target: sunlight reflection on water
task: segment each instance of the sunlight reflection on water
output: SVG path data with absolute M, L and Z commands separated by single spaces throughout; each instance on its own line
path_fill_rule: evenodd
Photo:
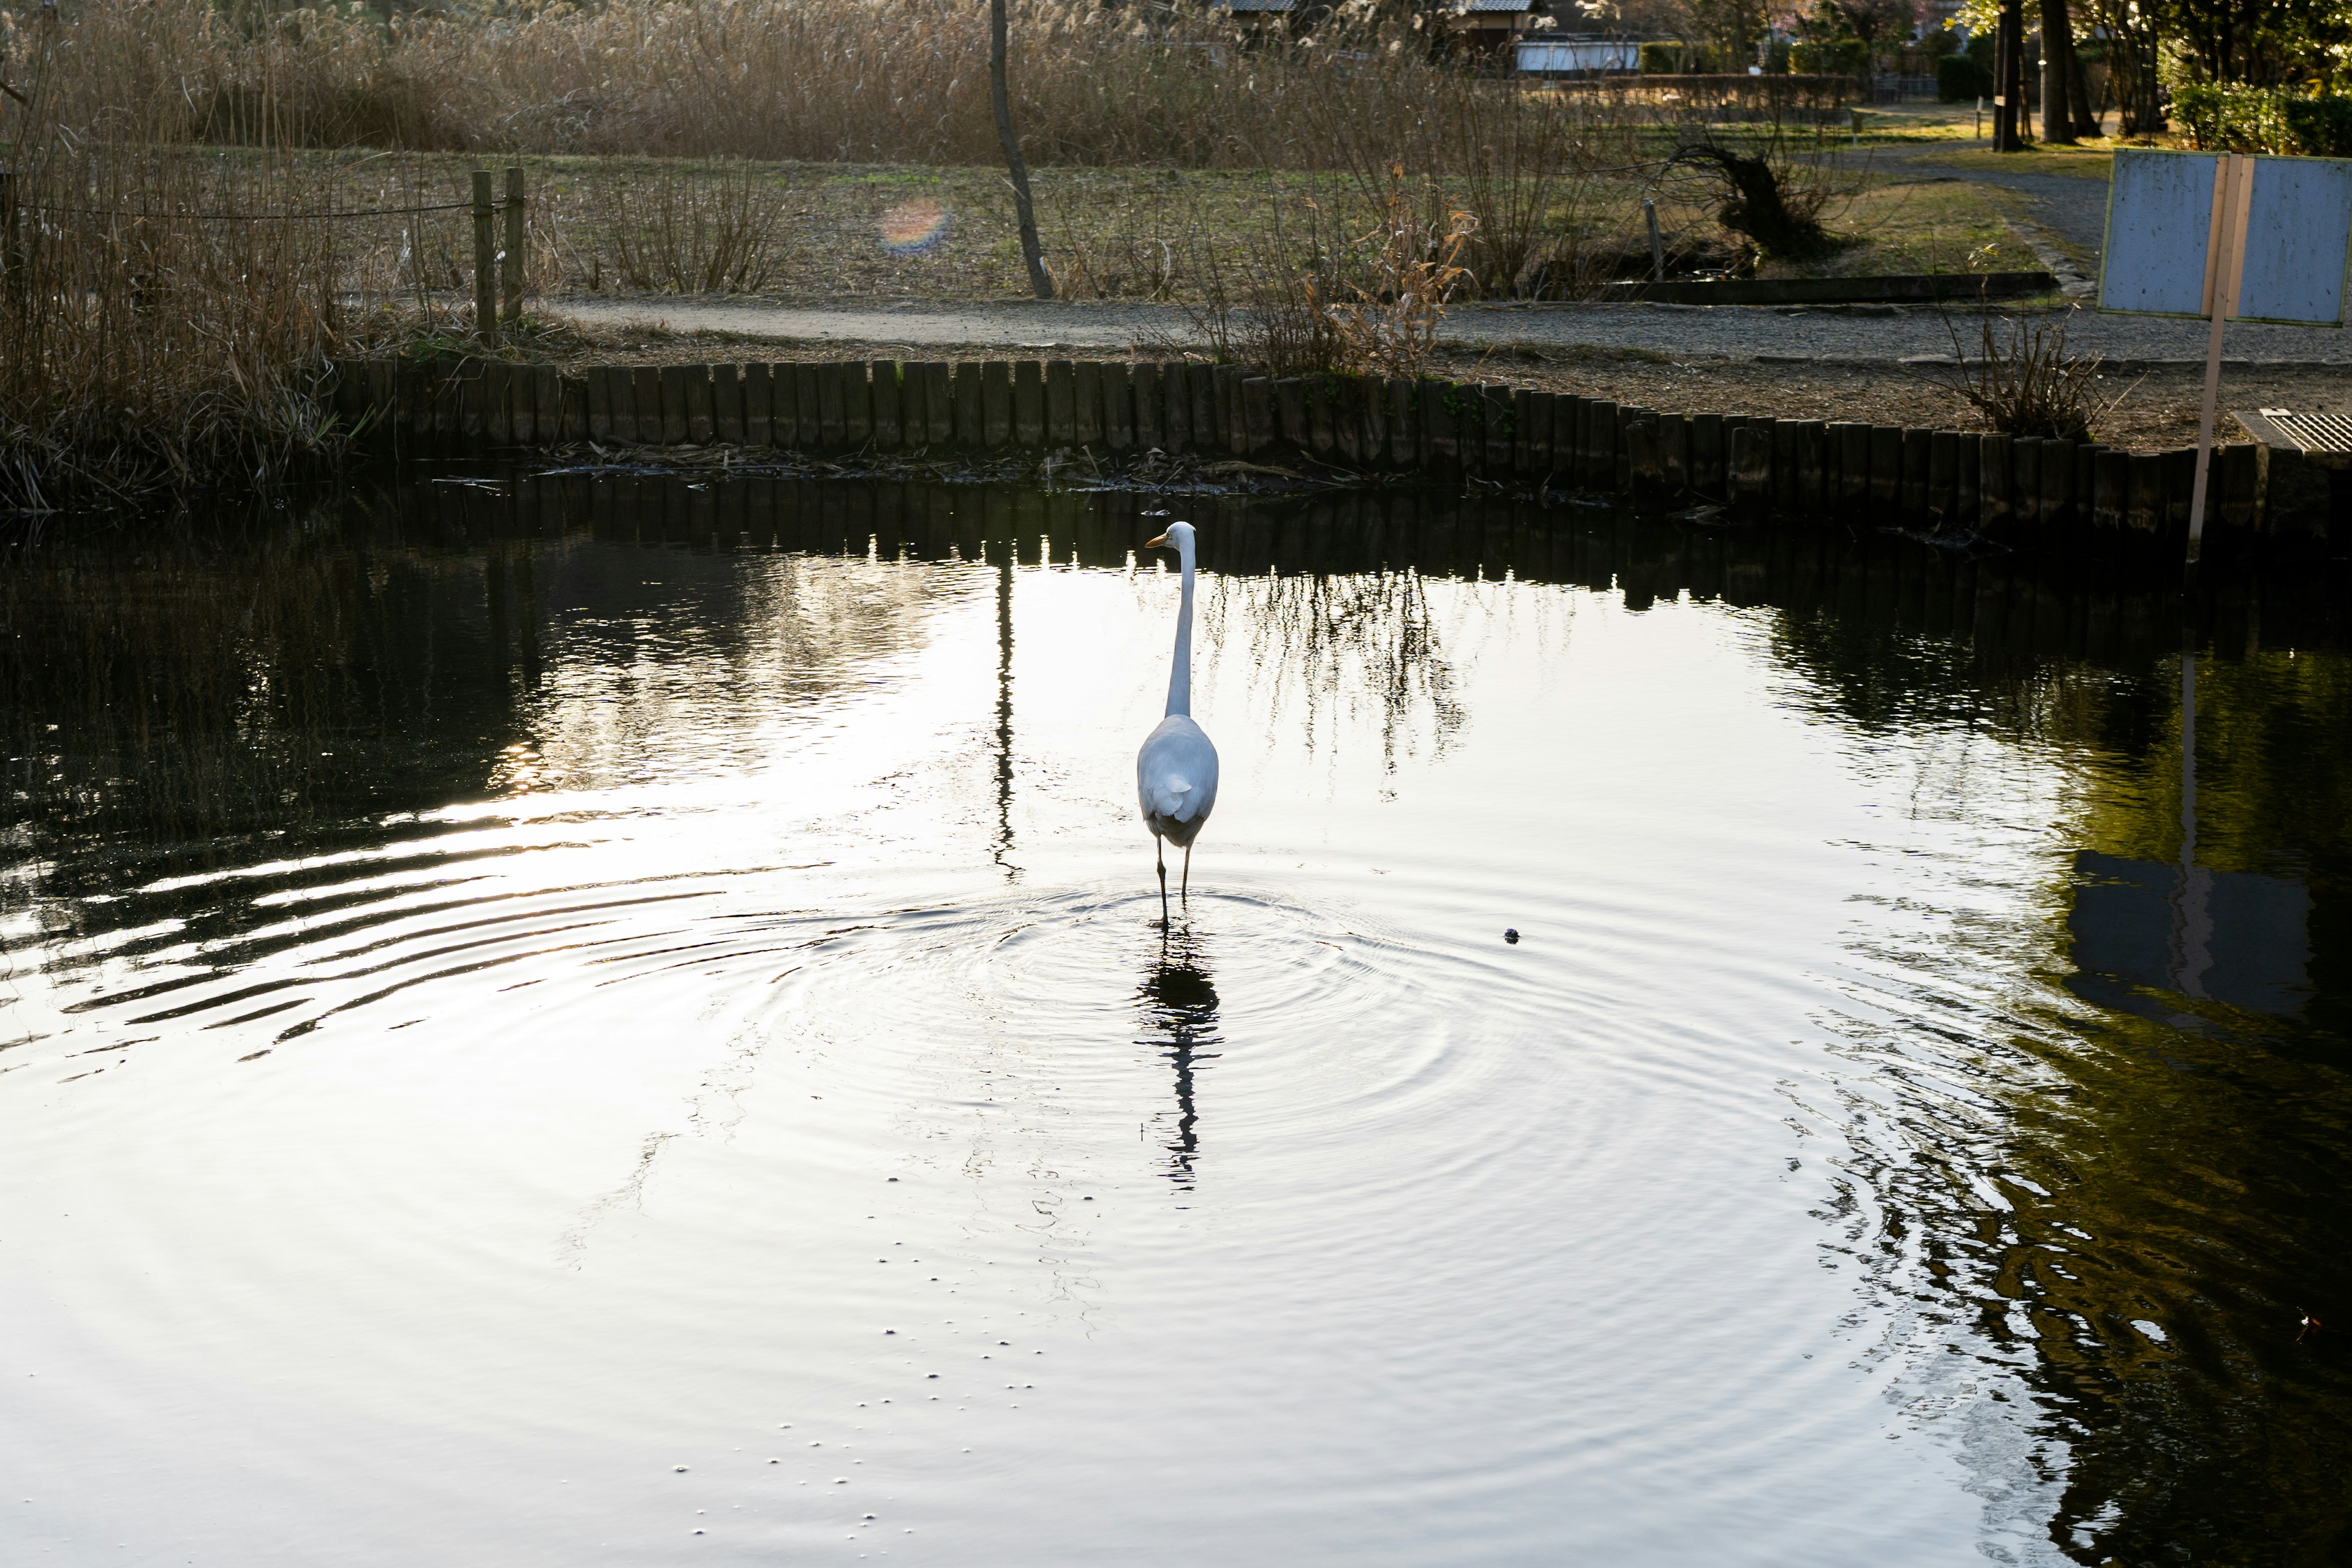
M 2239 1423 L 2283 1412 L 2324 1458 L 2341 1374 L 2271 1330 L 2264 1297 L 2327 1286 L 2333 1209 L 2233 1212 L 2207 1184 L 2272 1182 L 2236 1124 L 2292 1102 L 2298 1172 L 2344 1158 L 2325 962 L 2282 1020 L 2074 973 L 2079 856 L 2163 862 L 2173 633 L 2127 604 L 2095 647 L 2013 637 L 2055 591 L 1906 555 L 1839 574 L 1720 534 L 1349 501 L 1339 511 L 1207 506 L 1196 709 L 1228 771 L 1181 920 L 1163 932 L 1129 760 L 1162 693 L 1175 581 L 1129 554 L 1146 526 L 1126 497 L 585 483 L 509 498 L 435 495 L 330 529 L 151 553 L 32 556 L 8 584 L 13 818 L 0 1125 L 12 1400 L 0 1459 L 30 1500 L 5 1529 L 53 1561 L 623 1563 L 864 1549 L 938 1563 L 1132 1561 L 1960 1563 L 2053 1561 L 2242 1527 L 2131 1489 L 2153 1466 L 2226 1464 Z M 2332 894 L 2336 819 L 2276 806 L 2247 762 L 2215 761 L 2200 784 L 2214 864 Z M 2338 657 L 2309 648 L 2209 670 L 2207 733 L 2324 734 Z M 2181 1289 L 2168 1229 L 2185 1215 L 2248 1273 Z M 2244 1384 L 2168 1350 L 2221 1336 L 2263 1370 Z M 2326 1494 L 2271 1477 L 2260 1507 L 2326 1528 Z M 2152 1441 L 2134 1402 L 2162 1395 L 2212 1413 Z

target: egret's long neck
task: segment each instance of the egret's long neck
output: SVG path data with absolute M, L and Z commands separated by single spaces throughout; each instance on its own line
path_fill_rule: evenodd
M 1191 659 L 1195 575 L 1194 552 L 1189 542 L 1181 550 L 1181 603 L 1174 644 L 1166 714 L 1189 716 Z

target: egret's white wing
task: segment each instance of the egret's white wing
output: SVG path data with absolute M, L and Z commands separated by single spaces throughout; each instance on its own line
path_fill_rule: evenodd
M 1200 727 L 1187 716 L 1172 715 L 1164 720 L 1147 739 L 1138 755 L 1139 800 L 1145 815 L 1190 823 L 1204 817 L 1214 804 L 1219 767 L 1215 749 Z

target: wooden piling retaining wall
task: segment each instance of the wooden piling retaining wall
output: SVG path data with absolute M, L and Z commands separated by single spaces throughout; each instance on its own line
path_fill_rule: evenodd
M 1118 461 L 1150 450 L 1283 463 L 1303 458 L 1329 468 L 1624 495 L 1642 504 L 1720 503 L 1741 514 L 1983 533 L 2011 542 L 2064 530 L 2171 538 L 2187 533 L 2195 452 L 2129 452 L 2090 443 L 1868 424 L 1668 413 L 1595 398 L 1496 385 L 1335 375 L 1276 379 L 1192 362 L 846 362 L 592 367 L 580 374 L 498 361 L 350 361 L 336 366 L 335 404 L 345 423 L 441 452 L 564 445 L 770 447 L 827 456 L 1088 450 Z M 2216 447 L 2207 531 L 2264 531 L 2263 448 L 2236 442 Z

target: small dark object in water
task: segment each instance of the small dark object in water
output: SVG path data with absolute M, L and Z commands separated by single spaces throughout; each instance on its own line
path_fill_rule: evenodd
M 1520 939 L 1518 931 L 1514 928 L 1507 928 L 1503 934 L 1505 942 L 1509 944 L 1517 944 Z
M 900 1179 L 896 1177 L 887 1178 L 889 1183 L 898 1183 Z

